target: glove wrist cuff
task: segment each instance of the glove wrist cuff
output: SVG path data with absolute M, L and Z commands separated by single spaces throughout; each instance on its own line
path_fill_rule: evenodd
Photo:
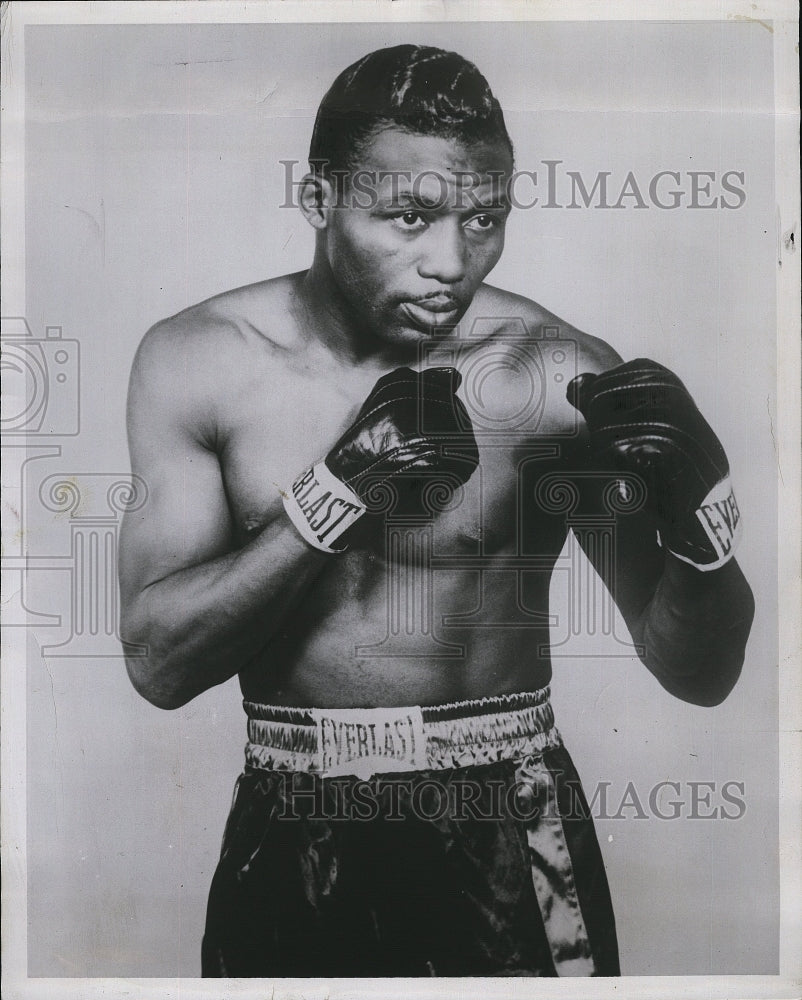
M 684 540 L 680 538 L 667 539 L 666 547 L 674 556 L 704 572 L 718 569 L 733 557 L 742 535 L 742 525 L 740 513 L 728 475 L 712 488 L 695 512 L 696 519 L 705 535 L 700 536 L 701 544 L 695 544 L 688 540 L 688 544 L 683 544 Z M 698 535 L 699 528 L 693 532 Z
M 282 493 L 283 503 L 288 516 L 305 541 L 315 548 L 328 553 L 343 552 L 347 546 L 336 546 L 337 541 L 367 510 L 357 495 L 331 472 L 324 461 L 320 461 L 297 477 L 289 490 Z

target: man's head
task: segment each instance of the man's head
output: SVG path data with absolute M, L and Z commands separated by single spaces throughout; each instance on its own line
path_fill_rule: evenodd
M 401 343 L 416 341 L 437 329 L 452 325 L 463 315 L 478 288 L 501 255 L 508 204 L 505 187 L 513 167 L 513 153 L 500 106 L 476 67 L 459 55 L 428 47 L 404 45 L 371 53 L 341 73 L 323 99 L 317 117 L 310 152 L 311 171 L 301 189 L 301 209 L 318 232 L 315 267 L 326 269 L 333 290 L 353 322 L 386 342 Z
M 322 100 L 317 115 L 309 152 L 310 170 L 329 176 L 334 172 L 352 171 L 359 163 L 366 144 L 384 129 L 395 128 L 412 133 L 455 140 L 465 146 L 480 144 L 495 145 L 513 155 L 512 143 L 507 132 L 502 110 L 489 85 L 476 66 L 458 54 L 433 47 L 407 44 L 373 51 L 340 73 Z

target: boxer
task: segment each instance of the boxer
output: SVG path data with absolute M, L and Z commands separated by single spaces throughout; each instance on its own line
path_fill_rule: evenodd
M 485 283 L 503 250 L 513 152 L 499 104 L 478 69 L 456 53 L 404 44 L 369 54 L 341 73 L 320 104 L 299 201 L 316 241 L 310 269 L 225 293 L 155 325 L 140 344 L 131 375 L 128 417 L 132 468 L 149 486 L 148 505 L 126 515 L 121 540 L 122 635 L 149 651 L 126 662 L 135 689 L 156 706 L 173 709 L 238 674 L 247 716 L 246 756 L 209 897 L 202 973 L 217 976 L 618 975 L 614 917 L 602 859 L 578 776 L 558 732 L 549 699 L 549 578 L 567 537 L 566 510 L 581 509 L 586 526 L 576 537 L 612 591 L 644 665 L 667 692 L 696 705 L 716 705 L 738 680 L 753 614 L 752 594 L 733 556 L 743 527 L 724 450 L 679 379 L 655 361 L 624 362 L 608 344 L 569 326 L 535 302 Z M 617 516 L 614 552 L 597 542 L 612 512 Z

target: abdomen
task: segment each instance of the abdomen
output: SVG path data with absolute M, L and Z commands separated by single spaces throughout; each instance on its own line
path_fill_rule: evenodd
M 547 650 L 549 573 L 517 570 L 514 560 L 501 555 L 459 566 L 460 557 L 441 558 L 436 552 L 415 551 L 421 536 L 403 538 L 392 562 L 383 562 L 363 551 L 343 555 L 318 581 L 261 658 L 240 676 L 244 696 L 250 700 L 271 703 L 327 707 L 432 704 L 535 689 L 549 682 L 551 671 Z

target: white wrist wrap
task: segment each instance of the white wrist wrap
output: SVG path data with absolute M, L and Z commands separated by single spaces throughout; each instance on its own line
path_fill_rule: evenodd
M 710 571 L 721 567 L 733 556 L 742 536 L 742 526 L 740 514 L 729 477 L 727 477 L 711 489 L 695 513 L 717 557 L 713 562 L 701 564 L 672 552 L 678 558 L 690 563 L 702 571 Z
M 324 461 L 320 461 L 297 478 L 291 487 L 291 491 L 282 493 L 285 510 L 298 531 L 309 544 L 323 551 L 333 553 L 344 551 L 342 547 L 335 547 L 334 543 L 367 510 L 356 494 L 344 484 L 329 470 Z

